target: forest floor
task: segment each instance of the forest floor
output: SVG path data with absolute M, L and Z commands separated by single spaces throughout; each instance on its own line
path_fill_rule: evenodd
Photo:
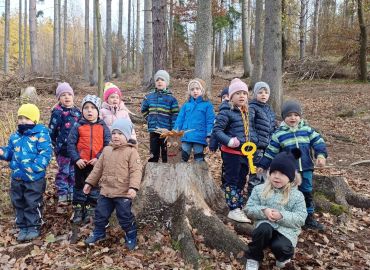
M 138 248 L 130 252 L 124 248 L 122 241 L 123 233 L 114 221 L 108 230 L 108 240 L 92 248 L 85 247 L 82 240 L 90 233 L 91 227 L 87 225 L 81 229 L 82 239 L 76 244 L 70 244 L 68 240 L 71 230 L 69 219 L 72 213 L 71 206 L 62 210 L 58 208 L 53 181 L 57 166 L 54 158 L 47 172 L 48 188 L 45 196 L 44 223 L 41 237 L 30 243 L 18 244 L 14 238 L 15 230 L 12 210 L 8 196 L 9 186 L 8 171 L 6 162 L 0 162 L 1 173 L 0 178 L 0 269 L 191 269 L 191 266 L 185 264 L 180 255 L 178 244 L 171 239 L 167 230 L 153 231 L 147 228 L 140 228 Z M 326 141 L 329 153 L 328 166 L 316 173 L 327 175 L 341 175 L 355 191 L 368 195 L 370 188 L 370 171 L 367 166 L 349 166 L 356 161 L 370 159 L 370 101 L 368 97 L 370 85 L 360 84 L 354 81 L 322 80 L 307 81 L 287 80 L 284 83 L 285 98 L 295 98 L 303 104 L 304 117 L 315 128 L 320 131 Z M 294 269 L 370 269 L 370 210 L 352 208 L 349 222 L 344 225 L 338 223 L 336 217 L 329 213 L 318 213 L 318 218 L 326 227 L 325 232 L 304 231 L 300 236 L 294 259 Z M 218 251 L 207 248 L 199 236 L 196 242 L 200 251 L 202 269 L 244 269 L 244 265 L 238 262 L 235 256 L 229 256 Z M 123 98 L 129 108 L 139 115 L 140 103 L 145 93 L 137 89 L 139 78 L 133 75 L 115 82 L 123 91 Z M 173 72 L 171 81 L 175 94 L 181 105 L 185 100 L 189 73 L 185 71 Z M 50 115 L 50 109 L 56 101 L 50 85 L 49 90 L 43 92 L 39 106 L 42 111 L 42 119 L 47 125 Z M 11 116 L 10 112 L 16 113 L 19 101 L 15 99 L 2 99 L 0 103 L 1 124 L 6 124 Z M 213 95 L 212 100 L 216 109 L 220 101 L 217 96 L 222 88 L 230 82 L 224 78 L 231 78 L 236 74 L 230 71 L 214 78 L 213 82 Z M 149 157 L 149 146 L 146 125 L 135 125 L 140 145 L 139 150 L 143 161 Z M 220 153 L 208 154 L 206 158 L 216 182 L 220 182 Z M 94 93 L 95 89 L 84 84 L 73 84 L 76 96 L 76 104 L 78 105 L 86 93 Z M 273 269 L 274 262 L 273 255 L 267 252 L 261 269 Z M 246 242 L 251 241 L 249 236 L 239 235 Z

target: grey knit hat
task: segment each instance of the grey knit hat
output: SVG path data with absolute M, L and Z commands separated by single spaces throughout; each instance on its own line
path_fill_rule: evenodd
M 154 81 L 157 81 L 158 77 L 159 78 L 163 79 L 166 83 L 167 87 L 169 85 L 170 81 L 170 76 L 167 71 L 163 70 L 159 70 L 155 73 L 154 77 Z
M 290 100 L 284 103 L 282 107 L 282 111 L 281 114 L 283 119 L 285 119 L 289 113 L 296 113 L 301 116 L 302 115 L 302 111 L 301 106 L 298 101 Z
M 101 107 L 101 99 L 95 95 L 91 95 L 89 94 L 87 95 L 83 98 L 81 105 L 82 110 L 83 109 L 84 105 L 89 102 L 92 103 L 97 109 L 98 111 L 98 113 Z
M 112 125 L 112 133 L 114 130 L 118 130 L 123 133 L 127 140 L 128 142 L 131 138 L 132 130 L 133 130 L 133 126 L 131 121 L 127 119 L 120 118 L 116 120 L 115 120 Z
M 260 81 L 262 82 L 257 82 L 254 86 L 253 90 L 254 96 L 257 96 L 257 92 L 258 93 L 260 89 L 265 88 L 267 91 L 269 95 L 270 93 L 270 88 L 268 84 L 264 82 Z

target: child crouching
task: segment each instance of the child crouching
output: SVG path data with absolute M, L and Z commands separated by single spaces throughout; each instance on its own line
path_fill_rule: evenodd
M 131 122 L 127 119 L 117 119 L 112 126 L 112 141 L 110 145 L 105 147 L 101 156 L 87 179 L 83 190 L 85 194 L 89 194 L 91 188 L 99 185 L 101 189 L 95 212 L 94 229 L 92 235 L 85 240 L 85 244 L 92 244 L 106 237 L 106 226 L 113 211 L 115 209 L 120 225 L 126 234 L 125 238 L 126 246 L 130 251 L 135 248 L 137 240 L 137 229 L 134 215 L 131 211 L 132 199 L 134 199 L 139 188 L 142 176 L 142 167 L 140 158 L 137 149 L 137 145 L 136 141 L 131 139 L 133 127 Z

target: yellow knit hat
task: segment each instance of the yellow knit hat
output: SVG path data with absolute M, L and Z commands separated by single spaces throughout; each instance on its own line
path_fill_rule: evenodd
M 18 110 L 18 117 L 20 116 L 24 116 L 31 120 L 32 121 L 37 124 L 39 122 L 40 118 L 40 112 L 37 106 L 33 104 L 23 104 Z

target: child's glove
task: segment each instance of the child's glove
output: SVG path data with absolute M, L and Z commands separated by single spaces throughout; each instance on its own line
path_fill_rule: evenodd
M 240 141 L 236 138 L 238 137 L 233 137 L 233 139 L 232 137 L 228 143 L 228 147 L 232 148 L 236 148 L 236 147 L 240 146 Z

